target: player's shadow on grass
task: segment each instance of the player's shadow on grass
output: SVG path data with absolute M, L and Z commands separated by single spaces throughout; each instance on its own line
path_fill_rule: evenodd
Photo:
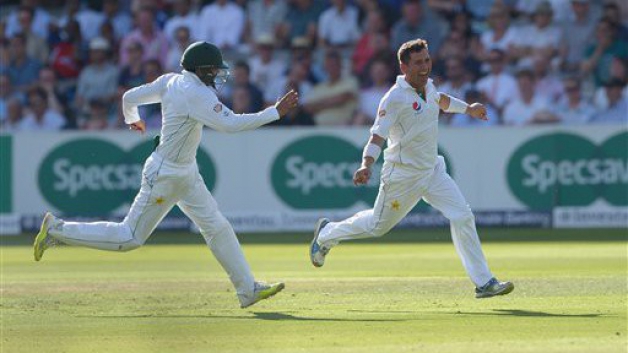
M 277 321 L 293 320 L 296 321 L 326 321 L 349 322 L 387 322 L 408 321 L 403 319 L 361 319 L 339 318 L 323 318 L 305 317 L 295 316 L 290 314 L 277 312 L 253 312 L 256 318 L 264 320 Z
M 557 317 L 580 318 L 593 318 L 603 316 L 600 314 L 559 314 L 536 311 L 521 310 L 513 309 L 494 309 L 493 312 L 457 312 L 453 314 L 458 315 L 486 315 L 509 316 L 534 317 Z
M 319 321 L 342 322 L 390 322 L 409 321 L 405 319 L 376 319 L 342 318 L 328 318 L 302 317 L 280 312 L 252 312 L 253 316 L 241 316 L 219 315 L 208 314 L 206 315 L 182 315 L 156 314 L 102 315 L 78 316 L 81 317 L 95 317 L 109 319 L 158 319 L 162 318 L 173 319 L 187 318 L 206 319 L 224 319 L 247 320 L 289 321 Z

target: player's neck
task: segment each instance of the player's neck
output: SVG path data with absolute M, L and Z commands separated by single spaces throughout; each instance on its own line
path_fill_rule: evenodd
M 426 83 L 424 84 L 417 83 L 410 80 L 409 80 L 407 76 L 405 76 L 405 80 L 415 91 L 420 92 L 425 92 L 426 87 Z
M 426 100 L 426 84 L 423 84 L 423 85 L 407 81 L 408 83 L 423 100 Z

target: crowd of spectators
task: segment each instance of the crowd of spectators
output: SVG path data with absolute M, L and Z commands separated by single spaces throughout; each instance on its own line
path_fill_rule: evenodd
M 165 72 L 180 71 L 179 61 L 184 48 L 200 39 L 219 45 L 231 67 L 231 79 L 217 91 L 221 99 L 237 113 L 255 112 L 273 103 L 290 88 L 299 91 L 302 104 L 278 125 L 371 125 L 376 115 L 378 103 L 399 74 L 396 51 L 402 42 L 419 37 L 427 39 L 433 63 L 432 77 L 440 90 L 460 98 L 485 103 L 491 120 L 487 123 L 476 121 L 463 114 L 442 116 L 441 124 L 455 126 L 494 126 L 499 125 L 628 123 L 628 27 L 626 23 L 627 4 L 617 0 L 276 0 L 77 0 L 51 1 L 23 0 L 5 7 L 0 22 L 0 129 L 4 131 L 74 129 L 94 130 L 123 128 L 120 99 L 125 90 L 153 80 Z M 150 129 L 161 127 L 160 104 L 142 106 L 140 113 Z

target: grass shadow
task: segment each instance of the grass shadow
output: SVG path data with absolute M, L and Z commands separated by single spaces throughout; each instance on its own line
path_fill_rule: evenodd
M 551 317 L 556 318 L 560 317 L 573 318 L 593 318 L 603 316 L 602 314 L 562 314 L 543 312 L 539 311 L 535 311 L 512 309 L 494 309 L 493 312 L 461 312 L 459 311 L 453 314 L 456 315 L 481 315 L 504 316 L 529 317 Z
M 335 318 L 315 317 L 299 316 L 284 312 L 250 312 L 254 315 L 216 315 L 211 313 L 204 315 L 195 314 L 191 315 L 149 314 L 107 315 L 82 315 L 78 317 L 92 317 L 110 319 L 160 319 L 164 318 L 173 319 L 187 319 L 191 318 L 206 319 L 258 320 L 271 321 L 309 321 L 332 322 L 392 322 L 417 321 L 417 317 L 405 318 Z M 526 317 L 576 318 L 595 318 L 609 315 L 597 314 L 565 314 L 513 309 L 495 309 L 491 312 L 465 312 L 461 311 L 451 312 L 432 312 L 431 315 L 451 315 L 458 316 L 462 315 L 475 316 L 503 316 Z M 363 310 L 347 310 L 348 313 L 402 314 L 418 314 L 427 312 L 415 311 Z
M 346 311 L 348 312 L 363 313 L 367 313 L 388 314 L 419 314 L 423 313 L 423 311 L 417 310 L 418 311 L 404 310 L 370 310 L 354 309 L 350 309 Z
M 296 321 L 319 321 L 342 322 L 388 322 L 409 321 L 404 319 L 357 319 L 329 318 L 325 318 L 307 317 L 297 316 L 290 314 L 278 312 L 254 312 L 255 317 L 259 319 L 265 320 L 276 321 L 291 320 Z
M 564 314 L 514 309 L 493 309 L 493 312 L 465 312 L 461 311 L 451 312 L 434 312 L 399 310 L 358 310 L 352 309 L 347 312 L 369 313 L 386 314 L 423 314 L 428 313 L 432 315 L 459 315 L 482 316 L 505 316 L 528 317 L 554 317 L 558 318 L 562 317 L 571 318 L 593 318 L 606 316 L 610 315 L 598 314 Z
M 76 317 L 112 319 L 161 319 L 165 318 L 170 319 L 187 319 L 191 318 L 204 319 L 224 319 L 247 320 L 283 321 L 316 321 L 339 322 L 392 322 L 409 321 L 406 319 L 378 319 L 366 318 L 362 319 L 356 318 L 328 318 L 312 317 L 298 316 L 286 313 L 278 312 L 252 312 L 253 316 L 244 316 L 214 315 L 213 314 L 201 315 L 196 314 L 192 315 L 180 315 L 158 314 L 140 314 L 118 315 L 81 315 Z

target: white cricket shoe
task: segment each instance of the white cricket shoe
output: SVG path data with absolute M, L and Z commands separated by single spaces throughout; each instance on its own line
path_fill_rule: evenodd
M 512 292 L 515 288 L 513 282 L 501 282 L 499 281 L 494 277 L 481 287 L 476 287 L 475 292 L 478 299 L 491 297 L 495 296 L 506 295 Z
M 310 250 L 310 257 L 312 264 L 316 267 L 322 267 L 324 264 L 326 255 L 328 254 L 332 247 L 328 244 L 322 244 L 318 241 L 319 235 L 321 231 L 330 221 L 326 218 L 320 218 L 315 227 L 314 233 L 314 237 L 311 243 Z
M 273 296 L 281 291 L 285 288 L 285 284 L 281 282 L 272 284 L 267 284 L 263 282 L 257 282 L 257 280 L 254 284 L 254 289 L 253 298 L 247 301 L 241 302 L 241 308 L 246 308 L 262 300 L 267 299 Z
M 44 217 L 41 225 L 40 230 L 36 237 L 33 245 L 34 253 L 34 257 L 35 261 L 39 261 L 42 257 L 45 250 L 58 244 L 58 241 L 49 235 L 49 229 L 61 225 L 63 221 L 59 220 L 51 213 L 47 212 Z

